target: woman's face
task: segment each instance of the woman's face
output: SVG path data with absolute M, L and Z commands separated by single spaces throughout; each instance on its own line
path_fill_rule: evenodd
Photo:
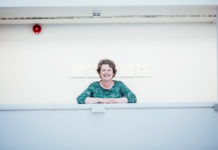
M 107 64 L 103 64 L 101 67 L 100 74 L 99 74 L 101 79 L 104 80 L 112 80 L 113 76 L 113 69 Z

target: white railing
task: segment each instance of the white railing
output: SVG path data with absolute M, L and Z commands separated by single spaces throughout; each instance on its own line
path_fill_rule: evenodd
M 90 110 L 93 112 L 105 112 L 106 110 L 113 109 L 171 109 L 196 108 L 213 108 L 216 110 L 218 110 L 218 103 L 212 102 L 202 103 L 204 102 L 195 103 L 191 102 L 193 103 L 147 103 L 127 104 L 28 104 L 23 104 L 19 105 L 13 104 L 4 105 L 0 105 L 0 111 L 19 111 L 38 110 Z

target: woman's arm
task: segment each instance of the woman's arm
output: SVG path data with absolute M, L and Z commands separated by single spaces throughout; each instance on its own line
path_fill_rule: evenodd
M 98 98 L 88 97 L 85 99 L 85 104 L 93 104 L 102 103 L 102 98 Z
M 77 97 L 77 100 L 78 104 L 85 104 L 85 101 L 87 97 L 92 97 L 93 91 L 92 93 L 91 84 L 84 92 Z
M 121 82 L 121 91 L 124 97 L 126 97 L 128 101 L 128 103 L 136 103 L 137 101 L 137 99 L 135 95 L 125 84 Z
M 121 97 L 123 98 L 115 98 L 113 99 L 114 103 L 128 103 L 128 99 L 125 97 Z

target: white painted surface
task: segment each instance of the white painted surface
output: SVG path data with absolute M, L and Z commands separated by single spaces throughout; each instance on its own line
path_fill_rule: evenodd
M 124 82 L 137 96 L 139 102 L 205 102 L 207 101 L 216 102 L 217 86 L 217 67 L 216 63 L 217 59 L 216 44 L 216 24 L 109 24 L 75 24 L 73 25 L 42 25 L 42 33 L 38 35 L 33 34 L 31 25 L 0 25 L 0 66 L 1 70 L 0 79 L 0 104 L 33 104 L 62 103 L 75 103 L 78 95 L 93 81 L 97 80 L 97 78 L 72 78 L 70 74 L 70 65 L 78 65 L 97 64 L 100 59 L 107 58 L 114 60 L 119 68 L 119 64 L 130 64 L 134 65 L 141 64 L 150 64 L 152 67 L 152 77 L 148 78 L 117 78 Z
M 212 108 L 212 104 L 202 104 L 197 103 L 193 104 L 167 104 L 163 105 L 159 104 L 149 105 L 136 104 L 114 105 L 74 105 L 72 104 L 51 106 L 53 105 L 40 105 L 42 106 L 32 105 L 28 106 L 22 105 L 11 105 L 4 107 L 0 106 L 0 150 L 13 150 L 17 149 L 24 150 L 46 150 L 50 149 L 54 150 L 58 150 L 62 149 L 67 150 L 77 149 L 82 150 L 92 149 L 99 150 L 143 150 L 147 149 L 152 150 L 206 150 L 218 150 L 217 138 L 218 130 L 218 113 Z M 9 108 L 6 110 L 3 108 Z
M 199 5 L 165 6 L 155 6 L 157 5 L 150 6 L 138 5 L 130 6 L 132 5 L 124 6 L 121 5 L 119 6 L 71 6 L 69 5 L 65 7 L 12 7 L 0 8 L 0 24 L 33 24 L 37 23 L 46 24 L 61 24 L 96 23 L 144 23 L 203 23 L 207 23 L 216 22 L 216 5 L 209 5 L 203 6 Z M 97 17 L 93 17 L 93 11 L 100 10 L 101 14 Z
M 208 5 L 218 5 L 218 4 L 217 0 L 176 0 L 178 1 L 170 0 L 164 0 L 166 1 L 158 0 L 124 0 L 126 1 L 118 0 L 91 0 L 93 1 L 87 0 L 40 0 L 36 1 L 32 0 L 11 0 L 9 1 L 5 0 L 1 0 L 0 2 L 0 6 L 3 7 L 20 7 L 24 6 L 28 7 L 33 6 L 128 6 L 153 5 L 158 5 L 156 6 L 163 5 Z
M 101 10 L 101 16 L 113 16 L 134 15 L 215 15 L 216 13 L 216 7 L 215 5 L 207 6 L 209 5 L 204 6 L 194 5 L 195 6 L 190 5 L 166 6 L 147 6 L 139 5 L 137 6 L 89 6 L 85 7 L 81 6 L 53 7 L 5 7 L 1 7 L 0 10 L 0 17 L 42 17 L 55 16 L 53 17 L 62 16 L 92 16 L 93 10 Z

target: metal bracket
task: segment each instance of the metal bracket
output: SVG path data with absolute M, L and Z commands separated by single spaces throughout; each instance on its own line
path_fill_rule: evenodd
M 94 113 L 105 113 L 106 111 L 105 105 L 101 104 L 93 104 L 92 106 L 92 110 L 90 110 Z

